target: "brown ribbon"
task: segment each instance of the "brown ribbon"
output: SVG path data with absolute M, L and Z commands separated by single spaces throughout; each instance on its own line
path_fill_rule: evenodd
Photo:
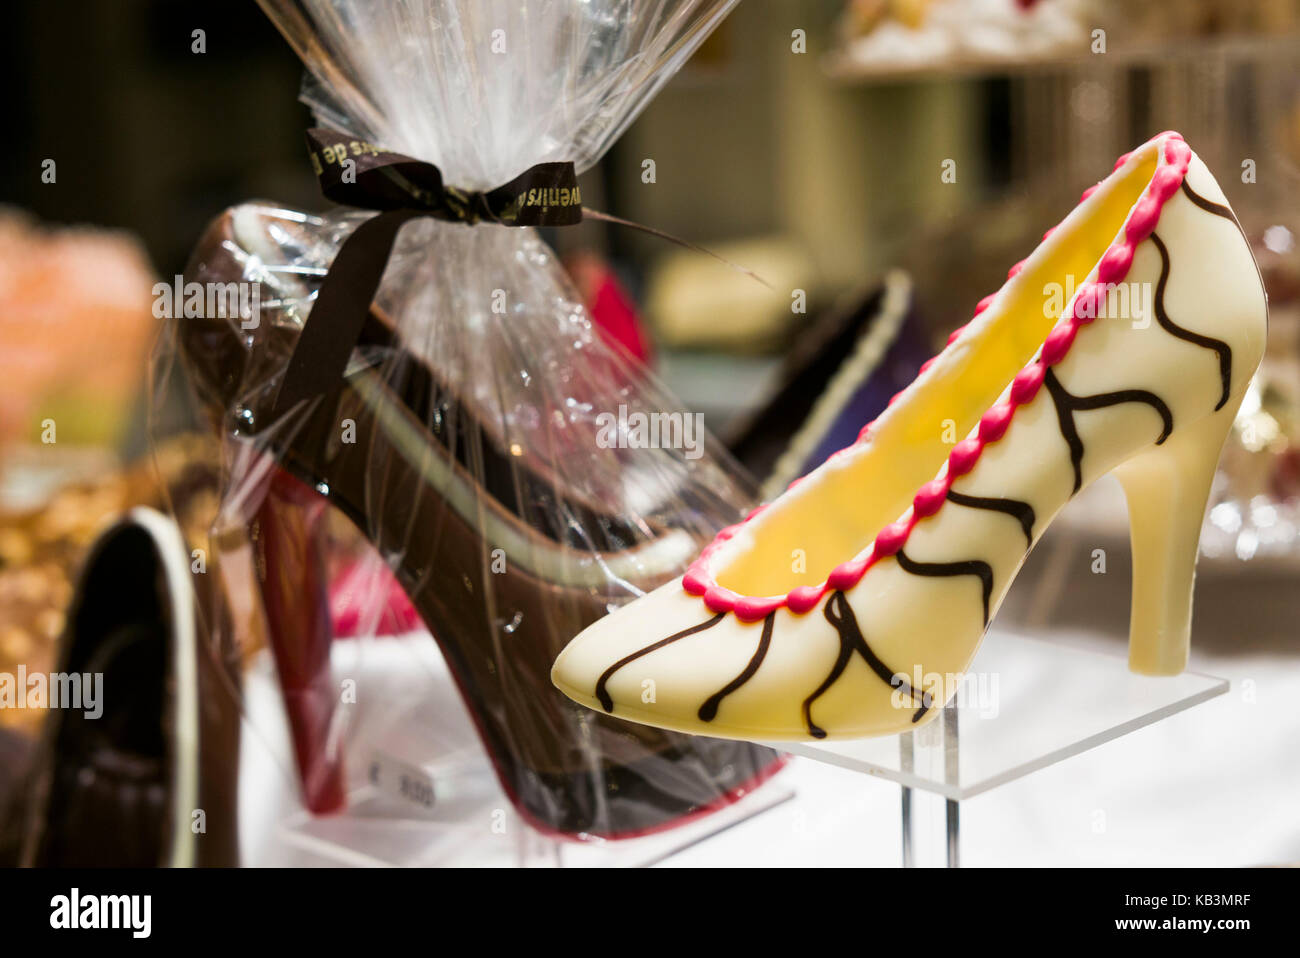
M 468 224 L 487 222 L 516 227 L 573 225 L 582 222 L 583 212 L 574 164 L 566 162 L 539 163 L 500 187 L 484 192 L 462 190 L 445 185 L 436 165 L 383 149 L 333 130 L 317 128 L 307 132 L 312 164 L 325 196 L 341 204 L 380 211 L 378 215 L 361 224 L 341 246 L 325 278 L 289 362 L 272 408 L 272 421 L 302 401 L 330 391 L 341 381 L 351 354 L 358 341 L 402 225 L 413 219 L 425 217 Z
M 586 217 L 637 229 L 713 258 L 771 288 L 760 276 L 703 248 L 656 229 L 582 207 L 575 167 L 571 162 L 540 162 L 500 187 L 484 192 L 461 190 L 444 184 L 440 170 L 433 164 L 380 148 L 331 129 L 315 128 L 307 132 L 311 161 L 324 195 L 339 203 L 380 212 L 360 225 L 341 246 L 319 290 L 309 318 L 300 335 L 273 403 L 270 422 L 303 401 L 331 391 L 342 380 L 351 354 L 359 340 L 401 226 L 413 219 L 426 217 L 467 224 L 486 222 L 515 227 L 576 225 Z

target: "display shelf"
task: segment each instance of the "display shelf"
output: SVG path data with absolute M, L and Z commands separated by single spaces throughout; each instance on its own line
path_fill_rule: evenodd
M 372 714 L 347 750 L 352 786 L 348 810 L 339 816 L 312 817 L 295 806 L 282 808 L 272 823 L 276 852 L 263 862 L 359 865 L 630 866 L 652 865 L 792 798 L 780 776 L 732 806 L 676 829 L 630 841 L 579 843 L 548 838 L 527 827 L 504 798 L 431 640 L 422 635 L 377 641 L 363 653 L 358 644 L 336 643 L 337 672 L 359 676 L 364 702 L 368 676 L 408 672 L 419 659 L 421 703 L 414 713 L 409 702 Z M 958 864 L 961 802 L 1225 693 L 1227 681 L 1190 671 L 1167 679 L 1131 674 L 1123 657 L 994 628 L 977 655 L 967 685 L 939 719 L 914 732 L 884 738 L 808 743 L 780 743 L 782 750 L 902 785 L 903 861 L 910 865 Z
M 642 867 L 654 864 L 791 799 L 794 793 L 779 775 L 729 805 L 681 825 L 643 837 L 613 841 L 579 841 L 542 835 L 520 818 L 502 790 L 434 642 L 426 632 L 364 642 L 336 642 L 332 651 L 334 674 L 356 680 L 358 703 L 383 702 L 349 717 L 344 762 L 350 785 L 346 810 L 336 815 L 314 816 L 290 796 L 281 795 L 276 810 L 272 796 L 260 790 L 257 803 L 268 850 L 251 863 L 282 865 L 529 867 Z M 274 728 L 279 707 L 270 662 L 259 662 L 253 669 L 248 705 L 258 727 L 256 754 L 245 757 L 246 770 L 261 781 L 283 779 L 265 766 L 267 758 L 282 769 L 289 767 L 281 731 Z
M 881 738 L 780 744 L 788 752 L 901 784 L 902 858 L 904 866 L 960 865 L 960 802 L 1226 693 L 1228 680 L 1193 672 L 1167 677 L 1140 676 L 1129 671 L 1124 658 L 993 629 L 985 641 L 957 695 L 939 717 L 916 731 Z
M 375 787 L 358 788 L 349 795 L 349 810 L 341 816 L 315 817 L 301 810 L 282 822 L 280 837 L 286 845 L 333 864 L 372 867 L 644 867 L 655 864 L 793 798 L 794 792 L 779 780 L 761 786 L 738 801 L 698 820 L 646 837 L 615 841 L 577 841 L 547 837 L 525 824 L 502 795 L 485 761 L 478 773 L 476 789 L 424 816 L 413 814 L 405 801 Z
M 1124 658 L 993 629 L 987 637 L 949 714 L 916 731 L 897 736 L 838 741 L 780 743 L 783 750 L 962 801 L 1155 722 L 1228 691 L 1228 681 L 1190 671 L 1171 677 L 1140 676 L 1129 671 Z M 983 684 L 984 694 L 966 692 Z

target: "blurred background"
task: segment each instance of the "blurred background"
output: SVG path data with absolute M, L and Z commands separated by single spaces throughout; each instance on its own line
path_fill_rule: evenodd
M 549 234 L 606 334 L 649 363 L 769 490 L 816 463 L 841 416 L 857 426 L 937 348 L 1118 156 L 1163 129 L 1178 129 L 1217 174 L 1253 245 L 1271 298 L 1270 350 L 1225 456 L 1204 535 L 1192 665 L 1248 683 L 1258 696 L 1247 709 L 1237 695 L 1183 719 L 1197 727 L 1192 742 L 1261 742 L 1236 754 L 1241 764 L 1174 779 L 1188 789 L 1217 782 L 1226 792 L 1185 841 L 1223 863 L 1300 860 L 1300 824 L 1292 813 L 1300 784 L 1293 743 L 1300 719 L 1287 704 L 1300 689 L 1297 578 L 1300 573 L 1300 250 L 1300 0 L 744 0 L 582 184 L 585 204 L 675 235 L 758 273 L 773 289 L 711 259 L 638 231 L 595 223 Z M 298 101 L 300 63 L 251 0 L 35 0 L 7 5 L 4 58 L 6 141 L 0 167 L 0 671 L 51 661 L 74 571 L 95 530 L 129 504 L 171 502 L 190 534 L 201 538 L 216 495 L 217 457 L 180 394 L 160 404 L 170 440 L 149 458 L 145 367 L 157 330 L 151 286 L 181 273 L 196 237 L 221 209 L 257 197 L 308 209 L 323 208 L 301 137 L 311 118 Z M 1128 583 L 1123 498 L 1102 483 L 1044 538 L 998 620 L 1024 629 L 1087 633 L 1086 642 L 1118 651 L 1127 632 Z M 1033 840 L 1045 860 L 1124 861 L 1114 832 L 1114 853 L 1080 853 L 1049 820 Z M 13 755 L 39 730 L 41 715 L 0 710 L 0 728 Z M 971 840 L 987 862 L 1034 860 L 1022 842 L 1012 852 L 992 834 Z M 1189 849 L 1171 835 L 1149 855 L 1174 862 Z M 1110 549 L 1106 575 L 1089 571 L 1095 548 Z M 0 761 L 0 776 L 18 779 L 22 763 Z M 1249 842 L 1225 823 L 1252 820 Z M 204 53 L 193 52 L 195 29 L 204 31 Z

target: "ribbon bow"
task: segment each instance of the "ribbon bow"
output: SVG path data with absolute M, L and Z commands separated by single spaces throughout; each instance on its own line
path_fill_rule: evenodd
M 312 164 L 324 195 L 341 204 L 380 211 L 378 215 L 361 224 L 341 246 L 327 274 L 289 362 L 270 414 L 274 420 L 299 402 L 329 391 L 341 380 L 377 292 L 400 228 L 411 219 L 426 217 L 467 224 L 486 222 L 515 227 L 572 225 L 582 222 L 583 212 L 574 164 L 567 162 L 539 163 L 500 187 L 486 191 L 468 191 L 445 185 L 436 165 L 383 149 L 333 130 L 317 128 L 307 132 Z

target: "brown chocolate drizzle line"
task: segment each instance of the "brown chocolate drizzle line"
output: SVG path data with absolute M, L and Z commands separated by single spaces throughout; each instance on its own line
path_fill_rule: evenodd
M 840 644 L 839 653 L 830 672 L 819 686 L 802 704 L 802 714 L 810 735 L 816 739 L 826 738 L 827 732 L 815 724 L 811 716 L 811 707 L 839 678 L 856 652 L 876 675 L 891 687 L 902 687 L 912 698 L 921 698 L 922 706 L 913 714 L 912 723 L 917 722 L 932 706 L 932 696 L 927 692 L 914 690 L 902 675 L 888 668 L 871 650 L 862 634 L 851 606 L 842 591 L 835 591 L 824 607 L 825 618 L 838 632 Z
M 740 688 L 756 674 L 762 663 L 770 646 L 774 624 L 775 612 L 771 612 L 765 618 L 759 644 L 754 654 L 744 670 L 728 684 L 708 698 L 698 711 L 699 720 L 710 723 L 716 716 L 720 705 L 723 699 Z
M 1232 210 L 1225 205 L 1217 203 L 1199 195 L 1189 185 L 1185 176 L 1181 185 L 1183 192 L 1194 204 L 1206 211 L 1227 219 L 1235 224 L 1245 237 L 1244 231 Z
M 1164 428 L 1154 444 L 1161 445 L 1173 430 L 1173 418 L 1170 409 L 1162 399 L 1150 391 L 1138 389 L 1129 389 L 1083 397 L 1075 396 L 1067 391 L 1056 376 L 1053 369 L 1049 367 L 1046 371 L 1044 382 L 1053 400 L 1058 416 L 1060 428 L 1069 448 L 1074 472 L 1073 492 L 1077 493 L 1082 487 L 1082 462 L 1084 447 L 1074 420 L 1074 412 L 1092 410 L 1132 402 L 1139 402 L 1151 406 L 1161 417 Z
M 1185 176 L 1181 185 L 1182 190 L 1189 200 L 1202 209 L 1213 214 L 1229 220 L 1236 226 L 1246 244 L 1262 287 L 1263 283 L 1262 274 L 1252 249 L 1249 238 L 1234 213 L 1228 206 L 1206 199 L 1195 192 L 1189 185 Z
M 966 560 L 938 563 L 918 562 L 911 559 L 901 549 L 894 555 L 901 567 L 910 574 L 934 577 L 973 575 L 980 579 L 982 586 L 983 622 L 986 627 L 990 617 L 990 605 L 993 582 L 993 574 L 991 566 L 982 560 Z
M 1005 498 L 980 497 L 963 494 L 950 489 L 946 497 L 948 501 L 968 507 L 1002 512 L 1018 520 L 1026 537 L 1028 547 L 1033 545 L 1033 528 L 1035 521 L 1035 513 L 1033 507 L 1026 502 Z
M 681 639 L 706 630 L 716 625 L 725 617 L 725 613 L 719 613 L 710 619 L 658 641 L 617 661 L 601 675 L 596 685 L 595 692 L 598 699 L 607 712 L 612 712 L 614 703 L 606 688 L 607 683 L 614 674 L 625 666 L 638 659 Z
M 1155 312 L 1158 323 L 1165 331 L 1178 338 L 1198 346 L 1214 351 L 1218 357 L 1222 388 L 1221 397 L 1215 407 L 1216 412 L 1225 405 L 1230 395 L 1232 354 L 1229 346 L 1220 340 L 1190 331 L 1179 326 L 1170 319 L 1165 308 L 1164 296 L 1170 272 L 1171 262 L 1167 247 L 1156 233 L 1152 231 L 1150 238 L 1161 256 L 1162 266 L 1155 293 Z

